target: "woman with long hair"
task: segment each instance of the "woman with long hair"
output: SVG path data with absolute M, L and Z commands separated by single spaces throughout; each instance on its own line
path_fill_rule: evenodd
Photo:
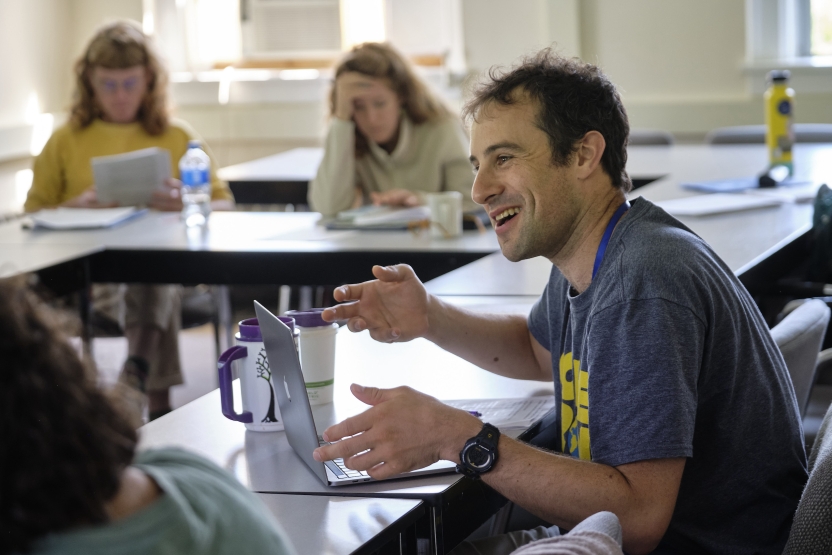
M 424 203 L 423 193 L 446 191 L 461 191 L 467 208 L 475 208 L 470 198 L 473 178 L 467 152 L 467 140 L 460 119 L 445 106 L 415 74 L 409 63 L 388 44 L 366 43 L 354 47 L 338 64 L 329 100 L 331 120 L 325 143 L 325 155 L 314 180 L 310 183 L 309 202 L 311 207 L 327 216 L 367 203 L 397 206 L 412 206 Z
M 109 398 L 96 386 L 96 378 L 55 325 L 56 317 L 16 280 L 0 281 L 0 402 L 0 555 L 23 553 L 50 554 L 133 554 L 274 553 L 288 555 L 294 552 L 265 506 L 224 470 L 197 455 L 177 449 L 149 450 L 136 454 L 137 434 L 129 417 L 114 407 Z
M 183 156 L 195 134 L 183 123 L 170 119 L 167 103 L 167 74 L 150 41 L 135 24 L 118 22 L 100 28 L 75 66 L 76 88 L 69 122 L 55 131 L 33 164 L 33 183 L 25 204 L 27 212 L 59 206 L 94 208 L 103 206 L 96 194 L 91 163 L 92 157 L 118 154 L 150 147 L 160 147 L 170 152 L 174 176 L 152 194 L 151 208 L 166 211 L 182 211 L 181 189 L 176 162 Z M 132 385 L 136 391 L 135 404 L 143 404 L 147 398 L 151 419 L 170 411 L 169 387 L 182 383 L 177 334 L 180 327 L 180 286 L 123 285 L 94 288 L 94 308 L 120 324 L 128 341 L 128 355 L 120 379 Z M 226 184 L 218 179 L 212 167 L 212 207 L 216 210 L 233 208 L 233 198 Z

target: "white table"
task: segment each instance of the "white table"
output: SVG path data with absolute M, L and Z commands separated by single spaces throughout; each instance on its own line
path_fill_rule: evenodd
M 406 545 L 408 538 L 402 534 L 425 513 L 422 502 L 416 500 L 337 497 L 300 495 L 257 494 L 280 524 L 298 555 L 370 555 L 386 544 L 396 542 L 400 545 Z
M 681 221 L 711 245 L 718 254 L 748 287 L 759 286 L 774 274 L 791 270 L 788 254 L 789 248 L 797 248 L 810 231 L 813 209 L 810 202 L 703 217 L 678 217 Z M 766 165 L 765 147 L 756 145 L 744 146 L 718 146 L 631 147 L 628 169 L 631 175 L 652 175 L 660 178 L 632 192 L 630 198 L 643 197 L 653 202 L 701 194 L 681 188 L 682 183 L 757 175 Z M 431 281 L 427 289 L 434 294 L 451 295 L 540 295 L 547 281 L 552 266 L 543 257 L 512 264 L 498 253 L 483 258 Z M 832 183 L 832 144 L 800 144 L 795 147 L 795 174 L 797 179 Z
M 218 173 L 219 177 L 227 181 L 239 204 L 284 204 L 303 205 L 307 204 L 308 183 L 312 180 L 323 157 L 323 148 L 298 148 L 277 154 L 220 169 Z
M 454 474 L 336 487 L 325 486 L 309 470 L 290 447 L 283 432 L 265 433 L 247 432 L 242 424 L 228 420 L 220 412 L 219 391 L 215 391 L 141 428 L 139 449 L 175 445 L 196 451 L 229 471 L 253 491 L 267 493 L 365 497 L 421 500 L 426 503 L 434 542 L 440 553 L 459 542 L 497 509 L 503 501 L 480 482 L 471 481 Z M 337 335 L 334 403 L 314 408 L 318 430 L 367 408 L 350 395 L 348 385 L 353 382 L 384 388 L 406 385 L 442 399 L 521 398 L 538 395 L 554 395 L 552 382 L 520 381 L 489 374 L 424 340 L 392 345 L 377 343 L 366 333 L 353 334 L 342 328 Z M 481 297 L 449 300 L 461 302 L 473 310 L 488 310 L 528 313 L 533 299 L 497 299 Z

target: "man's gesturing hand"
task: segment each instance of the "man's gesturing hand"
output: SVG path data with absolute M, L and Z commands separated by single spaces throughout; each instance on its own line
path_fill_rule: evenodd
M 328 428 L 323 434 L 324 441 L 338 441 L 333 444 L 320 447 L 314 451 L 313 456 L 318 462 L 342 457 L 347 468 L 367 471 L 374 479 L 382 479 L 427 466 L 441 459 L 458 462 L 458 455 L 467 440 L 479 433 L 483 423 L 464 411 L 450 407 L 433 398 L 407 387 L 381 389 L 353 384 L 350 389 L 357 399 L 372 406 L 364 412 Z
M 429 309 L 431 300 L 424 287 L 410 266 L 404 264 L 389 267 L 373 266 L 372 273 L 378 279 L 359 284 L 347 285 L 336 288 L 333 295 L 337 302 L 357 301 L 349 304 L 342 304 L 327 309 L 321 314 L 325 321 L 348 320 L 347 327 L 355 333 L 368 329 L 372 338 L 381 342 L 395 342 L 408 341 L 426 334 L 429 328 Z

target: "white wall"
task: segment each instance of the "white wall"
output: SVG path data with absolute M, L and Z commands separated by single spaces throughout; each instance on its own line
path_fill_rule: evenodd
M 763 122 L 762 98 L 751 90 L 748 80 L 762 77 L 745 70 L 745 0 L 513 0 L 461 0 L 462 37 L 468 65 L 473 72 L 483 72 L 493 65 L 509 65 L 519 57 L 553 44 L 565 55 L 577 55 L 602 67 L 620 88 L 633 126 L 663 128 L 689 140 L 699 139 L 712 127 Z M 120 18 L 141 19 L 143 0 L 0 0 L 0 160 L 5 137 L 25 143 L 25 108 L 30 92 L 37 91 L 43 111 L 62 112 L 69 104 L 71 88 L 71 66 L 98 25 Z M 318 93 L 281 101 L 276 94 L 255 103 L 235 104 L 233 88 L 231 105 L 219 106 L 213 92 L 196 101 L 174 88 L 174 101 L 180 100 L 177 115 L 186 119 L 211 142 L 223 165 L 292 146 L 320 143 L 326 113 L 320 103 L 326 84 Z M 796 119 L 800 121 L 832 122 L 832 92 L 811 92 L 797 88 Z
M 143 13 L 142 0 L 65 0 L 72 5 L 72 32 L 71 41 L 68 46 L 74 60 L 79 57 L 99 26 L 119 20 L 128 19 L 141 23 Z
M 554 45 L 558 51 L 567 56 L 580 55 L 580 41 L 579 0 L 515 0 L 509 3 L 504 0 L 463 0 L 463 32 L 467 61 L 470 69 L 475 72 L 482 72 L 495 65 L 508 66 L 522 55 L 532 53 L 544 47 Z
M 57 114 L 59 122 L 69 107 L 72 87 L 72 65 L 98 25 L 117 18 L 141 18 L 141 0 L 0 0 L 0 161 L 28 155 L 33 122 L 27 112 L 30 95 L 36 93 L 41 112 Z
M 70 87 L 69 58 L 66 53 L 65 45 L 70 32 L 66 22 L 71 14 L 66 0 L 0 0 L 0 159 L 28 154 L 32 121 L 27 118 L 27 106 L 32 92 L 37 94 L 41 111 L 46 112 L 60 111 L 66 106 Z
M 620 89 L 634 127 L 655 127 L 669 130 L 679 135 L 702 135 L 713 127 L 763 122 L 762 99 L 748 94 L 745 73 L 743 69 L 745 50 L 745 17 L 744 0 L 583 0 L 581 6 L 582 58 L 600 65 Z

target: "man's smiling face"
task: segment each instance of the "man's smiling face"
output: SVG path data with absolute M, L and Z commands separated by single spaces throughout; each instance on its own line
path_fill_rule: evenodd
M 579 184 L 574 171 L 574 156 L 565 167 L 554 166 L 548 137 L 536 124 L 538 106 L 528 99 L 519 99 L 512 105 L 502 105 L 491 102 L 481 108 L 471 128 L 470 157 L 476 175 L 472 193 L 473 199 L 485 208 L 494 226 L 504 256 L 513 262 L 541 255 L 553 260 L 568 241 L 578 222 L 580 206 Z

